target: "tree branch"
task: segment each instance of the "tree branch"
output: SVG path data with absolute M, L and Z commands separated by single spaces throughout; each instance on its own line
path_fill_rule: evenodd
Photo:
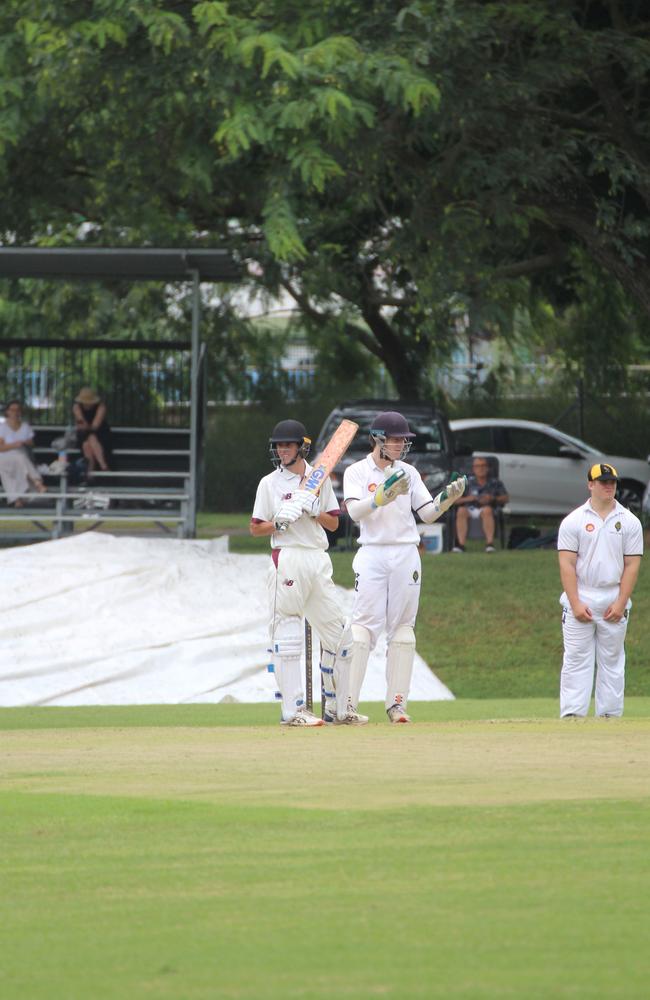
M 307 295 L 295 288 L 288 279 L 281 279 L 281 285 L 294 300 L 304 314 L 322 328 L 327 325 L 329 317 L 314 306 Z M 383 363 L 387 363 L 385 357 L 377 341 L 363 328 L 346 321 L 344 328 L 347 335 L 351 336 L 360 341 L 363 346 Z
M 553 253 L 541 254 L 535 257 L 525 260 L 495 267 L 491 272 L 491 276 L 497 280 L 502 279 L 514 278 L 530 274 L 553 267 L 563 262 L 566 257 L 566 249 L 560 249 Z

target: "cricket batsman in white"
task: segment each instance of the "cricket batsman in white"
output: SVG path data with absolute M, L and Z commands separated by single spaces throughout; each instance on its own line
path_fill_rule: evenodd
M 368 718 L 348 709 L 349 693 L 348 684 L 352 637 L 351 629 L 339 604 L 333 581 L 326 530 L 336 530 L 340 511 L 328 478 L 323 481 L 319 495 L 300 487 L 313 469 L 306 461 L 311 442 L 302 423 L 291 419 L 278 422 L 269 439 L 271 460 L 277 468 L 259 482 L 249 531 L 254 537 L 271 536 L 272 557 L 267 580 L 270 613 L 270 629 L 275 677 L 282 701 L 282 725 L 315 727 L 328 723 L 358 725 L 367 724 Z M 325 699 L 324 720 L 307 710 L 301 664 L 303 641 L 302 615 L 308 618 L 322 645 L 321 669 Z
M 385 630 L 388 644 L 386 669 L 387 689 L 385 705 L 390 723 L 410 723 L 407 706 L 416 646 L 414 627 L 419 604 L 421 573 L 418 532 L 414 512 L 426 523 L 433 523 L 464 493 L 467 477 L 454 475 L 448 486 L 434 499 L 414 467 L 403 462 L 414 437 L 404 416 L 398 412 L 389 411 L 377 415 L 370 429 L 372 451 L 367 457 L 349 466 L 344 475 L 344 500 L 351 518 L 360 524 L 360 548 L 353 561 L 355 576 L 355 598 L 352 618 L 353 650 L 350 678 L 350 711 L 356 711 L 369 656 L 381 632 Z

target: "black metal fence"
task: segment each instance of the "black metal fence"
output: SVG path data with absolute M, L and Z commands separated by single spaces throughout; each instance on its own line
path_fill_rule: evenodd
M 71 407 L 82 385 L 93 387 L 106 403 L 110 420 L 114 425 L 133 426 L 190 426 L 191 346 L 188 342 L 153 342 L 78 340 L 40 340 L 0 339 L 0 403 L 12 398 L 18 398 L 28 411 L 32 422 L 42 425 L 65 424 L 71 422 Z

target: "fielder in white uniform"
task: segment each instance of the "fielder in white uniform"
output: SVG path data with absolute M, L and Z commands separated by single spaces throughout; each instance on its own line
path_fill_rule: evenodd
M 270 629 L 275 677 L 282 700 L 282 723 L 293 726 L 320 726 L 326 722 L 351 725 L 365 724 L 369 718 L 348 710 L 348 681 L 352 634 L 338 601 L 332 577 L 332 568 L 325 529 L 336 530 L 339 510 L 329 479 L 325 481 L 318 496 L 300 489 L 301 479 L 312 470 L 305 460 L 311 443 L 302 424 L 294 420 L 284 420 L 277 424 L 270 437 L 270 452 L 275 471 L 264 477 L 258 486 L 250 527 L 253 536 L 271 536 L 272 557 L 267 580 L 270 612 Z M 307 710 L 301 664 L 304 633 L 302 619 L 304 614 L 319 637 L 322 647 L 321 668 L 325 698 L 324 720 Z
M 349 466 L 344 475 L 344 498 L 349 515 L 360 524 L 360 548 L 354 559 L 355 595 L 352 623 L 354 643 L 350 677 L 350 709 L 356 711 L 370 651 L 376 644 L 379 634 L 385 629 L 388 644 L 386 669 L 387 687 L 385 706 L 390 723 L 407 723 L 412 721 L 406 711 L 415 654 L 415 625 L 420 593 L 421 565 L 418 546 L 420 539 L 413 511 L 427 524 L 436 521 L 465 490 L 466 477 L 456 477 L 434 500 L 416 469 L 401 460 L 408 451 L 413 437 L 406 419 L 398 412 L 390 411 L 377 415 L 369 433 L 374 450 L 366 458 Z
M 618 475 L 612 466 L 600 462 L 592 466 L 588 474 L 589 500 L 562 520 L 558 536 L 560 574 L 564 591 L 561 596 L 564 655 L 561 675 L 560 714 L 562 718 L 587 716 L 593 687 L 595 663 L 598 667 L 595 688 L 595 714 L 602 717 L 621 716 L 623 712 L 625 663 L 624 645 L 632 594 L 638 576 L 643 548 L 643 532 L 639 519 L 614 499 Z

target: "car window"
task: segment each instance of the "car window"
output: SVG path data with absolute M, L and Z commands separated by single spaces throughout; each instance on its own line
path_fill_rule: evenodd
M 576 446 L 581 451 L 593 454 L 597 456 L 603 453 L 600 450 L 571 435 L 562 432 L 563 441 L 567 444 Z
M 551 436 L 536 430 L 508 427 L 505 437 L 507 453 L 554 457 L 558 456 L 561 442 Z
M 443 451 L 444 447 L 441 426 L 437 421 L 425 420 L 420 420 L 412 417 L 409 421 L 410 430 L 417 436 L 413 439 L 412 450 L 419 452 L 435 453 Z
M 318 443 L 318 447 L 321 448 L 327 443 L 340 423 L 342 418 L 339 416 L 332 416 L 323 427 L 319 436 Z
M 356 413 L 350 412 L 343 414 L 336 414 L 331 417 L 321 433 L 319 440 L 319 447 L 324 447 L 343 419 L 349 419 L 359 424 L 359 429 L 349 447 L 349 451 L 366 453 L 371 450 L 369 439 L 369 429 L 375 414 Z
M 481 426 L 454 431 L 454 448 L 457 453 L 463 455 L 470 455 L 475 451 L 489 451 L 493 450 L 492 435 L 492 428 L 489 426 Z

